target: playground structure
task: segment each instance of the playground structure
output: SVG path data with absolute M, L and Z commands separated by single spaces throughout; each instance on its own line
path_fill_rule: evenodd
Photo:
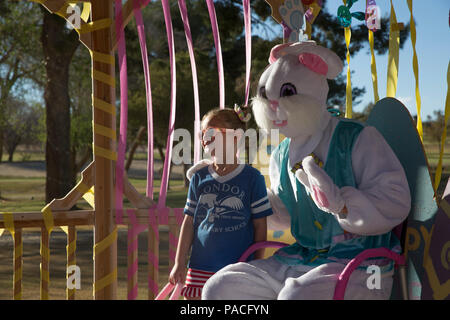
M 175 54 L 169 4 L 169 0 L 162 0 L 170 53 L 172 87 L 169 130 L 159 199 L 157 203 L 153 199 L 153 140 L 150 78 L 141 9 L 148 4 L 149 0 L 128 0 L 123 6 L 121 0 L 103 0 L 85 0 L 34 0 L 51 12 L 68 19 L 67 7 L 83 3 L 83 20 L 77 30 L 81 41 L 91 53 L 92 63 L 93 143 L 94 160 L 82 173 L 82 179 L 63 199 L 55 199 L 39 212 L 21 213 L 0 213 L 0 227 L 10 231 L 14 240 L 13 267 L 14 271 L 12 297 L 21 300 L 22 288 L 22 229 L 32 227 L 41 227 L 41 258 L 40 299 L 49 299 L 49 268 L 50 258 L 49 241 L 52 230 L 60 226 L 67 234 L 67 266 L 76 265 L 76 226 L 94 226 L 94 272 L 93 299 L 117 299 L 117 225 L 128 226 L 128 299 L 137 299 L 137 280 L 138 258 L 137 237 L 141 232 L 148 231 L 148 299 L 154 299 L 158 294 L 159 244 L 159 225 L 169 225 L 169 269 L 173 266 L 179 230 L 183 215 L 183 209 L 166 207 L 166 203 L 175 116 Z M 125 151 L 127 116 L 126 56 L 123 29 L 134 16 L 137 23 L 146 80 L 149 143 L 147 188 L 145 196 L 138 192 L 125 176 L 123 166 Z M 414 255 L 416 268 L 423 262 L 426 273 L 422 270 L 408 281 L 430 289 L 429 297 L 440 299 L 448 297 L 450 290 L 450 280 L 434 277 L 429 265 L 434 265 L 428 255 L 434 226 L 429 220 L 427 226 L 407 227 L 405 249 Z M 398 59 L 398 34 L 401 27 L 397 24 L 391 0 L 391 31 L 393 42 L 389 50 L 389 71 L 388 96 L 395 96 Z M 192 66 L 195 106 L 195 131 L 199 130 L 200 118 L 195 63 L 185 1 L 179 0 Z M 212 0 L 207 0 L 217 55 L 220 91 L 220 107 L 224 108 L 225 98 L 219 33 Z M 243 0 L 246 37 L 246 80 L 245 103 L 248 104 L 250 77 L 251 47 L 250 0 Z M 116 144 L 116 125 L 114 52 L 117 48 L 120 76 L 121 105 L 119 138 Z M 372 30 L 368 30 L 372 56 L 371 66 L 375 103 L 378 99 Z M 351 96 L 350 65 L 347 67 L 347 95 L 346 116 L 351 117 Z M 416 98 L 418 94 L 418 133 L 422 137 L 420 114 L 420 95 L 418 91 L 417 57 L 414 53 L 416 84 Z M 69 211 L 82 196 L 93 206 L 91 210 Z M 308 1 L 314 17 L 320 12 L 320 1 Z M 415 29 L 412 17 L 412 0 L 407 0 L 411 13 L 411 32 L 414 36 L 413 45 L 415 54 Z M 194 151 L 194 163 L 200 159 L 200 145 L 196 140 Z M 443 199 L 441 211 L 450 216 L 450 205 Z M 345 27 L 346 46 L 348 50 L 351 34 L 350 27 Z M 123 196 L 127 197 L 133 209 L 123 209 Z M 66 299 L 75 299 L 76 291 L 68 289 Z M 313 18 L 307 21 L 307 32 L 310 36 Z M 443 252 L 448 246 L 448 241 L 442 244 Z M 347 50 L 347 63 L 351 56 Z M 89 12 L 93 21 L 88 22 Z M 286 41 L 288 32 L 284 26 Z

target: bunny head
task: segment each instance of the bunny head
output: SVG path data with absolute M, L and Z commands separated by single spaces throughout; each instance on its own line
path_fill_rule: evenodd
M 283 44 L 275 46 L 271 51 L 269 60 L 270 64 L 262 74 L 258 86 L 257 96 L 252 99 L 252 106 L 257 124 L 265 130 L 277 129 L 287 137 L 308 137 L 324 127 L 324 121 L 328 122 L 329 116 L 326 105 L 328 90 L 327 79 L 333 79 L 340 73 L 343 67 L 341 59 L 333 52 L 328 49 L 318 45 L 313 41 Z

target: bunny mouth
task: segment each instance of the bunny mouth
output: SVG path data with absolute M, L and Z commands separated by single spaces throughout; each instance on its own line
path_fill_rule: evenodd
M 287 120 L 273 120 L 272 122 L 275 126 L 279 127 L 283 127 L 287 125 Z

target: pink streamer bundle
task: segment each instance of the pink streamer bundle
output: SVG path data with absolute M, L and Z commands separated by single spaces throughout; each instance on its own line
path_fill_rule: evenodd
M 156 300 L 163 300 L 169 295 L 172 290 L 174 290 L 172 294 L 169 299 L 170 300 L 177 300 L 180 295 L 183 285 L 179 283 L 175 285 L 171 284 L 172 283 L 167 283 L 166 285 L 161 291 L 155 299 Z
M 127 214 L 130 219 L 131 229 L 128 230 L 128 246 L 127 251 L 128 257 L 134 252 L 138 251 L 138 235 L 145 230 L 147 226 L 139 224 L 136 216 L 133 212 L 133 210 L 127 210 Z M 136 255 L 136 258 L 128 268 L 127 274 L 129 282 L 138 271 L 138 258 Z M 129 291 L 127 296 L 128 300 L 133 300 L 137 299 L 138 293 L 138 283 L 136 283 L 133 288 Z
M 213 0 L 206 0 L 209 14 L 211 23 L 214 40 L 216 51 L 217 65 L 218 69 L 219 81 L 219 104 L 220 108 L 225 108 L 225 94 L 224 77 L 222 57 L 222 53 L 219 33 L 217 19 L 214 6 Z
M 165 158 L 158 203 L 158 208 L 165 208 L 168 186 L 170 163 L 172 156 L 173 133 L 174 129 L 176 109 L 176 75 L 175 54 L 175 50 L 173 34 L 173 30 L 170 12 L 170 5 L 168 0 L 161 0 L 163 9 L 167 35 L 169 51 L 171 82 L 171 95 L 168 137 L 167 138 Z M 166 209 L 163 214 L 167 214 Z
M 153 111 L 151 85 L 147 48 L 146 43 L 144 24 L 141 9 L 141 7 L 145 7 L 149 2 L 149 0 L 142 1 L 133 1 L 133 10 L 137 28 L 143 64 L 146 95 L 147 121 L 147 132 L 148 136 L 147 145 L 148 150 L 147 169 L 147 175 L 146 196 L 153 199 L 154 161 L 153 151 L 154 147 L 153 124 Z M 159 241 L 159 234 L 158 223 L 156 217 L 156 212 L 154 208 L 149 209 L 149 226 L 154 232 L 156 240 Z M 156 255 L 149 249 L 148 252 L 148 263 L 158 269 L 159 263 L 158 256 Z M 158 292 L 158 285 L 149 275 L 148 280 L 148 289 L 155 294 Z M 133 269 L 128 272 L 137 272 L 137 267 L 133 266 Z M 134 297 L 132 295 L 129 299 Z
M 199 93 L 198 86 L 197 73 L 194 53 L 193 46 L 193 42 L 190 28 L 185 0 L 179 0 L 178 2 L 179 8 L 184 26 L 185 33 L 191 65 L 193 86 L 194 96 L 194 108 L 195 112 L 194 129 L 194 163 L 200 162 L 201 141 L 195 137 L 199 137 L 200 127 L 200 112 Z
M 153 114 L 152 97 L 150 75 L 148 57 L 146 42 L 144 24 L 140 7 L 145 6 L 149 3 L 149 0 L 145 0 L 142 4 L 137 1 L 133 1 L 134 8 L 133 10 L 137 28 L 143 64 L 146 95 L 147 119 L 147 130 L 148 138 L 147 147 L 148 151 L 147 170 L 147 177 L 146 196 L 153 199 L 153 183 L 154 161 L 153 151 L 154 147 L 153 126 Z

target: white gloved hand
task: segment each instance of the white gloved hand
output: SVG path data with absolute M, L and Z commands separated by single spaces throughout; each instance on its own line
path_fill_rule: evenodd
M 195 173 L 196 172 L 202 168 L 207 166 L 211 164 L 212 162 L 212 161 L 208 159 L 204 159 L 202 160 L 201 160 L 195 164 L 190 168 L 187 170 L 186 175 L 189 181 L 190 181 L 192 177 Z
M 312 156 L 308 156 L 302 161 L 303 169 L 296 170 L 295 176 L 303 185 L 311 196 L 318 208 L 326 212 L 334 214 L 340 214 L 345 205 L 345 202 L 341 195 L 340 189 L 335 184 L 325 171 L 316 164 Z

